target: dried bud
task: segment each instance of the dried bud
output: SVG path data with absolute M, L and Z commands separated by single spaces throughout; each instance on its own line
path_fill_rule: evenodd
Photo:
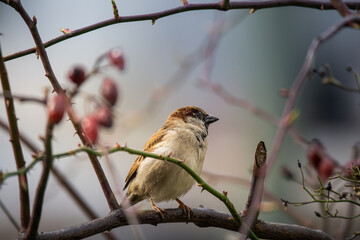
M 48 117 L 50 121 L 54 124 L 56 124 L 60 122 L 63 117 L 65 110 L 66 101 L 64 96 L 62 95 L 56 95 L 49 101 L 47 105 Z
M 331 182 L 328 182 L 327 186 L 326 186 L 325 190 L 330 191 L 332 190 L 332 186 Z
M 298 168 L 301 168 L 302 166 L 301 162 L 299 161 L 301 160 L 296 161 L 298 162 L 297 166 L 298 164 Z
M 85 71 L 83 67 L 81 66 L 74 66 L 69 70 L 68 74 L 68 78 L 74 83 L 79 86 L 80 85 L 85 81 Z
M 112 127 L 113 121 L 113 115 L 109 107 L 108 107 L 102 106 L 104 107 L 100 107 L 96 110 L 95 115 L 96 118 L 98 123 L 103 126 L 107 128 L 108 128 Z
M 124 70 L 125 64 L 124 56 L 123 51 L 119 48 L 114 48 L 108 53 L 108 57 L 111 63 L 120 70 Z
M 117 86 L 113 80 L 109 78 L 106 78 L 103 82 L 101 93 L 104 98 L 111 106 L 115 105 L 116 102 L 118 97 L 118 90 Z
M 98 134 L 98 123 L 95 117 L 88 115 L 90 116 L 86 116 L 82 121 L 82 127 L 85 135 L 89 140 L 92 144 L 93 144 L 97 142 Z

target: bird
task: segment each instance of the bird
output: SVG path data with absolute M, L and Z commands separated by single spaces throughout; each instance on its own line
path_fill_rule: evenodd
M 181 160 L 194 171 L 198 174 L 201 173 L 208 145 L 207 140 L 209 125 L 219 120 L 218 118 L 207 113 L 201 108 L 194 106 L 186 106 L 178 109 L 170 114 L 162 127 L 152 135 L 143 148 L 144 151 Z M 124 191 L 128 187 L 126 195 L 127 204 L 120 203 L 121 208 L 125 205 L 131 206 L 148 198 L 152 209 L 159 213 L 164 220 L 164 210 L 154 204 L 165 201 L 176 200 L 181 208 L 190 220 L 191 214 L 191 208 L 184 204 L 179 198 L 186 194 L 195 184 L 195 179 L 183 169 L 175 164 L 165 161 L 143 156 L 138 156 L 134 162 L 125 179 Z

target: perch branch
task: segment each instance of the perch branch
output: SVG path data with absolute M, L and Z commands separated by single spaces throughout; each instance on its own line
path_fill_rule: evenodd
M 147 210 L 140 212 L 137 216 L 140 224 L 150 224 L 155 225 L 163 223 L 168 223 L 191 222 L 195 224 L 199 227 L 216 227 L 233 231 L 238 231 L 238 225 L 231 219 L 231 215 L 218 212 L 205 208 L 193 208 L 192 210 L 193 214 L 190 220 L 184 215 L 181 209 L 166 209 L 166 219 L 161 219 L 159 215 L 153 210 Z M 127 218 L 121 210 L 115 210 L 107 216 L 99 219 L 94 220 L 75 226 L 50 232 L 39 233 L 39 240 L 46 240 L 50 239 L 54 240 L 63 239 L 76 239 L 88 237 L 96 234 L 100 232 L 108 231 L 114 228 L 128 225 Z M 334 240 L 328 235 L 321 231 L 308 228 L 296 225 L 266 222 L 258 220 L 253 228 L 255 234 L 264 239 L 274 239 L 274 235 L 279 240 L 296 240 L 300 239 L 317 240 Z

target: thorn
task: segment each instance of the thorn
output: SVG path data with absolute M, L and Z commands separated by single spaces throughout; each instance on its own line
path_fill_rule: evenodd
M 39 138 L 41 141 L 45 141 L 45 137 L 43 136 L 39 136 Z
M 35 16 L 33 16 L 33 24 L 36 25 L 37 24 L 37 20 Z
M 249 13 L 249 14 L 253 14 L 256 10 L 255 8 L 252 8 Z
M 227 197 L 228 192 L 227 191 L 223 191 L 223 194 Z
M 78 135 L 78 132 L 76 131 L 73 136 L 74 137 L 76 135 Z
M 239 214 L 240 217 L 243 218 L 247 215 L 248 211 L 247 213 L 247 210 L 243 209 L 245 210 L 242 210 Z
M 184 163 L 186 159 L 183 160 L 179 159 L 175 159 L 177 160 L 181 163 Z
M 81 145 L 82 144 L 78 143 L 78 147 L 81 147 Z
M 72 155 L 76 154 L 76 151 L 75 150 L 71 150 L 67 152 L 69 153 L 68 154 Z
M 116 148 L 121 148 L 120 144 L 116 142 L 115 145 Z

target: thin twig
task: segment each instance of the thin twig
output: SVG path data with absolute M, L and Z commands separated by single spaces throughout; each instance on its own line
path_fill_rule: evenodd
M 7 97 L 12 97 L 12 98 L 17 100 L 21 102 L 32 102 L 39 103 L 43 105 L 47 104 L 46 103 L 46 99 L 42 98 L 34 97 L 25 96 L 13 94 L 9 94 L 8 92 L 2 92 L 4 93 L 0 93 L 0 96 Z
M 0 198 L 0 207 L 5 214 L 16 229 L 19 233 L 20 229 L 20 227 L 16 220 L 15 219 L 12 215 L 11 212 L 8 211 L 8 210 L 1 200 Z
M 12 145 L 14 155 L 16 163 L 17 169 L 19 169 L 25 166 L 25 162 L 19 138 L 19 132 L 17 123 L 17 119 L 13 99 L 11 95 L 11 91 L 7 73 L 2 54 L 1 47 L 0 45 L 0 67 L 1 81 L 3 92 L 8 92 L 7 96 L 4 96 L 6 110 L 8 118 L 9 129 L 10 141 Z M 30 204 L 28 187 L 28 183 L 26 173 L 18 174 L 18 178 L 20 197 L 20 209 L 21 227 L 23 230 L 27 228 L 29 223 L 30 217 Z
M 48 179 L 53 160 L 52 151 L 52 146 L 51 142 L 52 138 L 52 133 L 54 125 L 49 119 L 46 128 L 45 141 L 44 139 L 45 150 L 43 164 L 43 168 L 41 176 L 39 182 L 34 200 L 31 218 L 30 221 L 29 226 L 26 232 L 26 239 L 35 239 L 37 235 L 39 225 L 42 214 L 43 203 L 45 194 L 45 190 L 48 182 Z

